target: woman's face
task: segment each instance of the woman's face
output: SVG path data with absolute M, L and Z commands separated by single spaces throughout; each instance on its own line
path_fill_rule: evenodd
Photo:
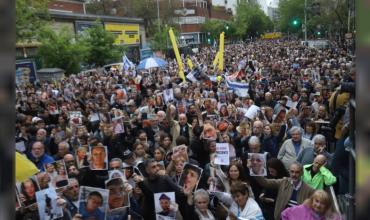
M 201 211 L 206 211 L 208 208 L 208 202 L 206 198 L 199 197 L 201 198 L 197 198 L 195 202 L 196 208 L 197 208 Z
M 137 146 L 135 150 L 135 152 L 136 156 L 139 156 L 140 157 L 145 155 L 145 151 L 144 146 L 140 144 L 140 145 Z
M 238 192 L 234 195 L 233 196 L 234 201 L 238 204 L 239 207 L 244 207 L 246 203 L 248 198 L 248 194 L 246 193 L 244 196 L 242 193 Z
M 65 171 L 63 167 L 59 167 L 61 168 L 58 168 L 58 174 L 61 175 L 65 175 Z
M 84 150 L 78 150 L 77 153 L 78 158 L 81 160 L 85 157 L 86 153 L 86 151 Z
M 308 125 L 306 125 L 306 133 L 312 134 L 314 130 L 314 128 L 312 126 Z
M 24 189 L 26 190 L 24 190 L 28 197 L 33 198 L 35 197 L 36 189 L 36 188 L 32 181 L 31 180 L 27 180 L 29 181 L 24 182 Z
M 234 165 L 232 165 L 229 170 L 229 175 L 231 180 L 237 180 L 239 177 L 239 173 L 240 175 L 238 168 Z
M 269 167 L 268 169 L 269 173 L 272 177 L 276 177 L 277 175 L 278 174 L 276 169 Z
M 158 150 L 158 149 L 154 151 L 154 158 L 156 161 L 160 161 L 163 160 L 163 156 L 160 150 Z
M 263 160 L 257 155 L 253 155 L 251 159 L 251 167 L 254 173 L 256 174 L 260 174 L 261 170 L 262 172 L 263 166 Z
M 264 134 L 267 135 L 271 135 L 272 130 L 271 130 L 270 126 L 265 126 L 264 129 Z
M 324 214 L 326 211 L 326 206 L 319 198 L 315 197 L 314 196 L 312 204 L 312 208 L 316 213 L 320 214 Z
M 169 137 L 165 137 L 167 138 L 164 138 L 163 143 L 164 147 L 169 147 L 171 144 L 171 139 Z
M 209 145 L 209 152 L 211 153 L 215 153 L 216 151 L 216 143 L 215 142 L 211 142 Z
M 52 173 L 55 171 L 54 166 L 52 164 L 48 164 L 46 165 L 47 167 L 47 172 Z
M 182 172 L 184 165 L 184 161 L 183 160 L 179 160 L 177 161 L 176 162 L 175 169 L 176 173 L 180 174 Z

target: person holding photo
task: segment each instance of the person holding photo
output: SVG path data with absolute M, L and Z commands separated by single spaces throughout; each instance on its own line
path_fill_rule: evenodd
M 57 168 L 57 174 L 59 174 L 55 177 L 53 183 L 54 181 L 54 186 L 58 188 L 68 185 L 68 180 L 66 171 L 64 165 L 59 165 Z
M 82 216 L 82 219 L 85 220 L 95 219 L 98 220 L 104 220 L 105 218 L 105 213 L 100 210 L 99 207 L 103 205 L 103 198 L 101 194 L 97 191 L 93 191 L 88 194 L 86 201 L 86 203 L 81 203 L 80 205 L 80 209 L 79 211 Z

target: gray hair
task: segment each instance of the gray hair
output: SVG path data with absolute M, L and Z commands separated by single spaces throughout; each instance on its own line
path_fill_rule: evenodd
M 109 161 L 111 162 L 109 163 L 117 161 L 118 163 L 119 161 L 120 167 L 121 169 L 122 167 L 122 163 L 123 163 L 121 159 L 119 158 L 113 158 Z
M 326 140 L 325 136 L 321 134 L 318 134 L 314 136 L 312 140 L 312 144 L 315 144 L 316 140 L 317 141 L 321 142 L 326 143 Z
M 298 126 L 292 126 L 294 127 L 290 128 L 289 133 L 290 134 L 298 132 L 301 134 L 302 134 L 302 128 Z
M 58 146 L 62 145 L 63 146 L 68 149 L 70 148 L 70 146 L 68 142 L 67 141 L 63 141 L 59 143 Z
M 207 200 L 208 203 L 209 201 L 209 196 L 208 192 L 203 189 L 199 189 L 195 191 L 194 194 L 194 201 L 195 201 L 200 198 L 203 198 Z
M 256 136 L 251 136 L 249 140 L 248 141 L 248 145 L 254 144 L 257 145 L 261 145 L 260 139 Z

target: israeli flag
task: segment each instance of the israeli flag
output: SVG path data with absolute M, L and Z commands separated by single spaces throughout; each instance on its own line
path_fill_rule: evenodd
M 245 97 L 249 95 L 248 93 L 249 85 L 248 83 L 232 82 L 228 80 L 226 80 L 226 82 L 227 88 L 233 90 L 236 95 L 240 97 Z
M 135 65 L 129 60 L 125 54 L 124 53 L 123 60 L 123 68 L 124 70 L 128 70 L 130 67 L 131 69 L 135 68 Z
M 213 48 L 217 48 L 217 41 L 215 39 L 213 43 Z

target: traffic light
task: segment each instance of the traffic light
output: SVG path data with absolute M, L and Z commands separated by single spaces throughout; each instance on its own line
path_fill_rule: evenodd
M 317 31 L 317 36 L 321 36 L 321 32 L 319 31 Z
M 229 28 L 228 24 L 227 26 L 226 24 L 226 30 L 230 29 Z
M 211 40 L 208 36 L 207 40 L 208 44 L 211 44 Z
M 298 25 L 298 20 L 294 19 L 296 20 L 293 20 L 293 25 L 296 26 Z

